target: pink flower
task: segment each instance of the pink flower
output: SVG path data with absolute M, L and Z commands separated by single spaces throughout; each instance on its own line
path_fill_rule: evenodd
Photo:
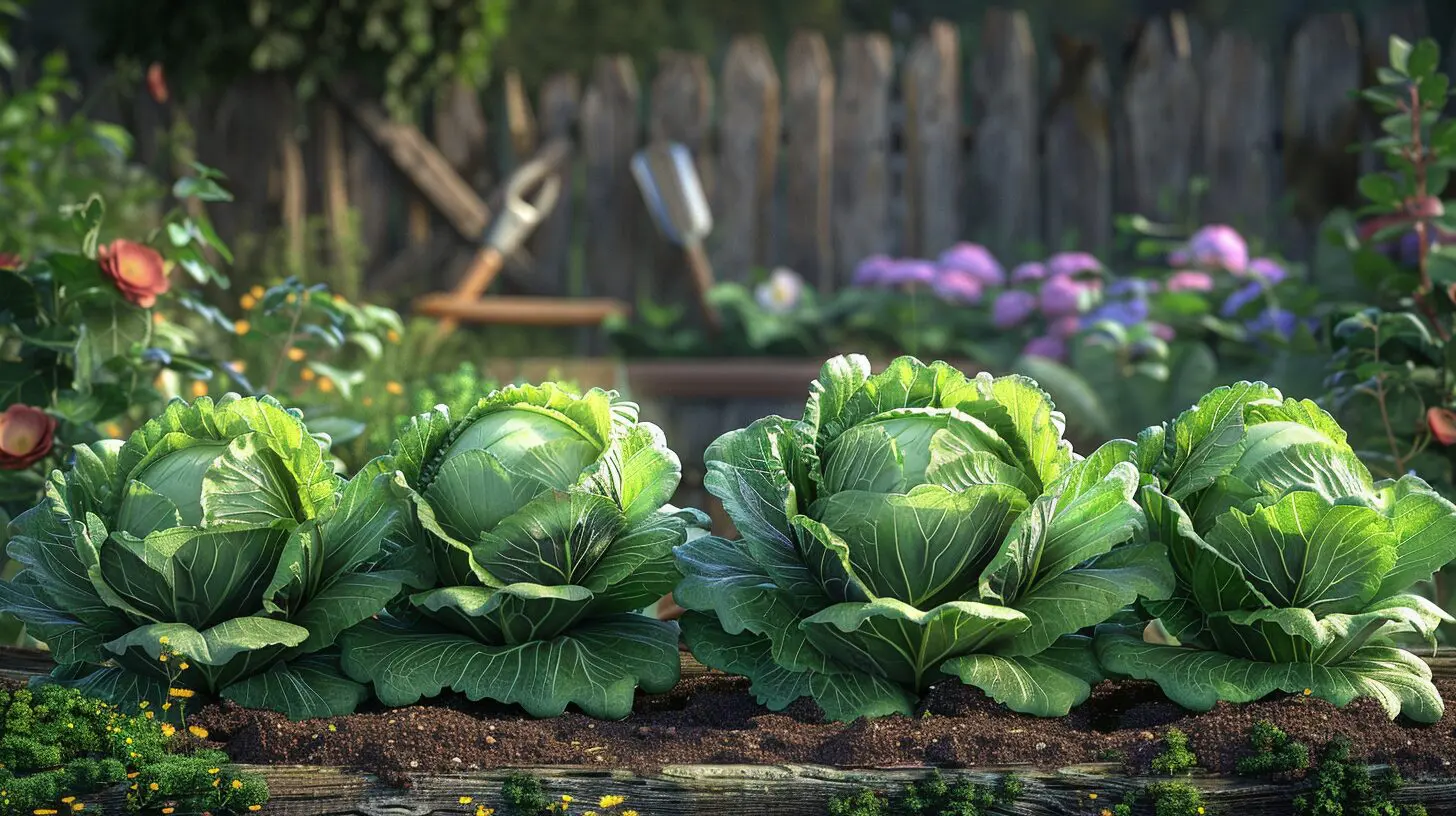
M 993 324 L 997 329 L 1009 329 L 1021 324 L 1036 310 L 1037 298 L 1035 294 L 1019 290 L 1001 292 L 995 299 L 992 306 Z
M 1212 291 L 1214 287 L 1214 281 L 1208 273 L 1194 270 L 1185 270 L 1174 273 L 1167 281 L 1167 289 L 1171 292 L 1189 291 L 1206 292 Z
M 1215 224 L 1203 227 L 1194 234 L 1188 243 L 1187 251 L 1191 256 L 1192 262 L 1203 268 L 1210 270 L 1222 270 L 1241 275 L 1246 270 L 1249 260 L 1247 243 L 1237 231 L 1226 225 Z
M 1152 334 L 1166 342 L 1172 342 L 1176 336 L 1176 332 L 1173 327 L 1163 323 L 1153 322 L 1148 324 Z
M 1073 315 L 1056 319 L 1048 327 L 1047 334 L 1051 337 L 1064 340 L 1070 338 L 1080 330 L 1082 321 L 1078 316 Z
M 968 272 L 956 269 L 942 269 L 931 282 L 931 287 L 938 297 L 947 302 L 959 304 L 976 304 L 981 301 L 983 293 L 983 283 Z
M 1052 255 L 1046 262 L 1046 267 L 1049 275 L 1053 277 L 1072 276 L 1088 272 L 1100 272 L 1103 268 L 1102 264 L 1091 254 L 1083 252 L 1063 252 Z
M 1050 318 L 1056 318 L 1079 314 L 1090 305 L 1090 290 L 1068 276 L 1054 276 L 1043 284 L 1040 291 L 1040 307 L 1043 314 Z
M 1047 277 L 1047 269 L 1042 263 L 1034 262 L 1027 262 L 1017 266 L 1012 270 L 1010 278 L 1012 283 L 1021 283 L 1041 280 Z
M 943 271 L 957 271 L 963 273 L 984 286 L 1003 286 L 1007 280 L 1004 269 L 994 256 L 983 246 L 971 243 L 959 243 L 942 253 L 937 261 Z
M 1260 257 L 1250 261 L 1247 268 L 1247 273 L 1251 275 L 1262 279 L 1271 285 L 1281 283 L 1287 276 L 1287 271 L 1277 262 L 1268 258 Z

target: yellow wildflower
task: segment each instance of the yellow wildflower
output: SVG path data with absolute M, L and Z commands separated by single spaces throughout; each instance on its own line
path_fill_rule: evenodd
M 161 709 L 165 711 L 169 709 L 173 704 L 169 701 L 162 703 Z
M 125 744 L 129 745 L 133 744 L 133 739 L 129 737 L 128 737 L 126 738 L 125 739 Z
M 398 382 L 394 381 L 386 382 L 385 390 L 392 395 L 401 395 L 403 392 L 403 386 Z
M 120 425 L 112 421 L 105 426 L 105 430 L 108 436 L 112 438 L 119 438 L 122 434 L 122 430 Z
M 143 700 L 138 703 L 138 707 L 142 709 L 146 709 L 150 704 L 148 700 Z
M 235 360 L 231 362 L 231 367 L 239 373 L 244 373 L 247 367 L 245 361 L 241 360 Z
M 250 331 L 251 326 L 248 320 L 238 320 L 234 325 L 235 333 L 240 336 L 245 335 Z
M 48 808 L 37 808 L 31 812 L 37 816 L 53 816 L 59 812 L 57 810 Z
M 599 807 L 603 809 L 613 808 L 622 804 L 625 802 L 625 797 L 618 795 L 607 795 L 600 798 L 599 803 Z
M 171 807 L 165 807 L 161 809 L 161 813 L 165 815 L 166 814 L 171 814 L 175 812 L 175 808 Z
M 337 728 L 336 724 L 330 723 L 328 726 L 328 731 L 332 733 L 333 732 L 337 732 Z
M 165 723 L 161 725 L 161 730 L 164 737 L 169 738 L 175 734 L 176 730 L 172 725 Z
M 362 403 L 364 407 L 369 407 L 373 405 L 374 401 L 372 397 L 366 396 L 362 399 Z
M 212 786 L 217 788 L 220 784 L 220 779 L 218 778 L 214 778 L 212 782 Z
M 1302 692 L 1304 696 L 1309 696 L 1312 694 L 1312 690 L 1309 688 L 1305 688 Z
M 1095 800 L 1098 798 L 1098 794 L 1094 792 L 1088 794 L 1088 798 L 1091 800 Z
M 169 654 L 164 652 L 157 657 L 160 662 L 167 662 L 169 659 Z
M 242 781 L 238 779 L 233 779 L 230 784 L 233 789 L 242 789 L 243 785 Z
M 473 803 L 473 798 L 468 796 L 460 796 L 458 800 L 459 804 L 466 805 Z
M 252 804 L 247 807 L 250 812 L 256 812 L 262 810 L 262 805 L 258 804 Z
M 255 285 L 249 290 L 249 294 L 256 299 L 260 299 L 264 296 L 265 292 L 264 288 L 260 285 Z
M 157 791 L 161 788 L 158 782 L 149 783 L 148 788 L 151 791 Z
M 296 347 L 291 347 L 287 352 L 287 356 L 291 361 L 298 362 L 306 358 L 306 353 L 303 349 Z
M 185 661 L 181 662 L 177 668 L 182 671 L 189 669 L 190 665 Z
M 564 793 L 560 798 L 562 802 L 568 804 L 573 801 L 573 797 Z
M 1199 806 L 1196 811 L 1199 816 L 1203 816 L 1205 810 L 1203 806 Z
M 305 381 L 311 381 L 315 379 L 317 375 L 312 369 L 305 368 L 300 373 L 300 377 Z
M 74 796 L 67 796 L 60 799 L 63 804 L 70 804 L 75 801 L 76 797 Z
M 194 690 L 182 688 L 168 688 L 168 696 L 179 698 L 186 699 L 192 698 L 195 694 Z
M 73 812 L 80 812 L 85 810 L 86 804 L 79 802 L 77 802 L 73 804 L 72 803 L 71 808 Z
M 625 810 L 620 813 L 620 816 L 638 816 L 637 811 L 633 810 Z
M 164 635 L 158 638 L 158 643 L 162 645 L 167 645 L 169 642 L 169 637 Z
M 478 805 L 473 816 L 494 816 L 495 810 L 492 808 L 487 808 L 482 805 Z
M 387 333 L 387 338 L 389 342 L 394 343 L 398 343 L 400 340 L 400 335 L 397 331 L 390 329 Z
M 129 757 L 133 759 L 139 758 L 140 754 L 138 752 L 132 751 L 134 752 L 130 752 Z
M 202 380 L 196 380 L 192 382 L 191 390 L 193 397 L 200 397 L 207 396 L 209 392 L 209 388 L 207 382 Z
M 133 772 L 127 773 L 126 778 L 131 779 L 135 779 L 139 774 L 139 772 Z
M 207 772 L 211 775 L 215 775 L 220 773 L 220 768 L 213 767 L 215 768 L 209 768 Z
M 290 304 L 297 302 L 297 294 L 290 292 L 286 297 L 286 302 Z
M 146 719 L 150 720 L 154 718 L 154 711 L 147 711 L 143 713 L 145 718 Z
M 196 725 L 191 725 L 188 729 L 193 736 L 199 739 L 207 739 L 210 733 L 204 727 Z
M 165 322 L 165 318 L 163 314 L 159 312 L 154 312 L 152 316 L 154 324 L 160 324 Z
M 253 297 L 250 293 L 246 293 L 239 299 L 240 306 L 245 310 L 251 310 L 257 305 L 257 299 Z
M 332 392 L 334 389 L 334 384 L 330 378 L 325 377 L 318 380 L 318 387 L 321 392 L 328 393 Z

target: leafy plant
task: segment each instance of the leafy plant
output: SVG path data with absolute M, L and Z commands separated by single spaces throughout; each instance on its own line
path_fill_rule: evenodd
M 341 631 L 381 610 L 410 573 L 394 555 L 392 541 L 405 504 L 380 461 L 347 483 L 333 474 L 324 443 L 310 436 L 300 417 L 271 399 L 228 397 L 173 403 L 124 442 L 112 440 L 74 448 L 75 464 L 50 476 L 44 501 L 15 520 L 8 553 L 25 567 L 9 584 L 0 584 L 0 609 L 16 616 L 48 645 L 57 664 L 52 679 L 124 707 L 167 699 L 174 688 L 231 699 L 243 705 L 280 710 L 297 719 L 348 713 L 367 696 L 366 688 L 341 676 L 332 648 Z
M 449 688 L 475 698 L 518 703 L 534 716 L 556 716 L 573 704 L 594 717 L 621 718 L 630 712 L 636 687 L 664 693 L 679 680 L 678 635 L 673 625 L 637 613 L 669 592 L 677 578 L 671 550 L 708 518 L 667 505 L 680 479 L 680 465 L 656 426 L 638 421 L 638 406 L 598 388 L 579 395 L 551 384 L 507 387 L 484 397 L 457 419 L 443 406 L 415 417 L 396 443 L 389 468 L 401 471 L 412 492 L 416 523 L 408 543 L 418 560 L 432 564 L 429 589 L 409 595 L 394 620 L 368 623 L 347 635 L 344 666 L 353 678 L 371 683 L 384 705 L 405 705 Z
M 1164 737 L 1165 750 L 1151 761 L 1152 770 L 1167 775 L 1175 775 L 1189 771 L 1196 767 L 1198 761 L 1196 756 L 1189 746 L 1189 741 L 1186 733 L 1176 728 L 1169 728 Z
M 926 364 L 904 356 L 874 376 L 864 356 L 829 359 L 811 390 L 802 422 L 772 416 L 720 437 L 707 451 L 706 488 L 720 500 L 744 538 L 700 537 L 677 549 L 683 580 L 675 591 L 689 648 L 708 666 L 749 677 L 757 700 L 776 710 L 807 694 L 834 720 L 912 712 L 917 694 L 933 683 L 954 676 L 1020 712 L 1059 716 L 1086 698 L 1100 673 L 1082 628 L 1101 623 L 1139 596 L 1164 598 L 1174 579 L 1159 545 L 1147 543 L 1135 494 L 1139 478 L 1131 441 L 1112 442 L 1083 459 L 1062 438 L 1063 419 L 1034 381 L 1018 376 L 969 378 L 945 363 Z
M 1295 816 L 1320 816 L 1324 814 L 1374 814 L 1378 816 L 1426 816 L 1427 810 L 1422 805 L 1397 805 L 1389 799 L 1404 784 L 1401 775 L 1393 770 L 1374 776 L 1365 764 L 1349 761 L 1350 745 L 1347 739 L 1339 738 L 1330 743 L 1312 777 L 1312 790 L 1297 795 L 1293 801 Z
M 1236 771 L 1243 775 L 1262 775 L 1291 773 L 1307 769 L 1311 761 L 1308 746 L 1291 738 L 1286 732 L 1267 721 L 1258 721 L 1250 729 L 1249 741 L 1253 754 L 1239 758 L 1236 764 Z
M 1278 390 L 1264 384 L 1244 382 L 1216 389 L 1167 425 L 1151 427 L 1139 437 L 1136 454 L 1149 482 L 1141 491 L 1152 539 L 1166 547 L 1178 584 L 1170 601 L 1146 600 L 1141 604 L 1158 625 L 1145 634 L 1110 625 L 1098 631 L 1097 653 L 1108 672 L 1156 681 L 1172 700 L 1194 710 L 1208 710 L 1218 701 L 1249 702 L 1278 691 L 1309 694 L 1342 706 L 1363 695 L 1377 699 L 1392 718 L 1401 713 L 1418 721 L 1438 721 L 1444 709 L 1425 662 L 1390 643 L 1389 636 L 1407 632 L 1430 638 L 1440 622 L 1452 618 L 1431 602 L 1406 590 L 1456 558 L 1456 508 L 1414 474 L 1377 484 L 1351 449 L 1340 426 L 1313 402 L 1284 399 Z

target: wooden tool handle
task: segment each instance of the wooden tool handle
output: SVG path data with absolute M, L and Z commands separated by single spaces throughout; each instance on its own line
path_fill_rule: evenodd
M 685 247 L 691 273 L 701 309 L 710 334 L 716 334 L 721 328 L 721 317 L 715 305 L 711 303 L 708 296 L 714 282 L 712 268 L 701 242 L 693 241 Z
M 478 299 L 488 288 L 503 265 L 503 255 L 493 247 L 487 246 L 480 249 L 475 256 L 468 271 L 452 293 L 450 297 L 463 301 L 473 301 Z M 458 320 L 452 317 L 444 317 L 440 322 L 434 335 L 434 343 L 438 343 L 454 331 L 458 326 Z

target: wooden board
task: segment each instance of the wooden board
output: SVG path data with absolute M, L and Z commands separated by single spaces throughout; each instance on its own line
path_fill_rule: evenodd
M 717 192 L 711 204 L 715 222 L 711 244 L 716 276 L 719 280 L 747 281 L 751 268 L 768 262 L 772 196 L 776 177 L 780 131 L 780 84 L 773 57 L 761 36 L 741 36 L 730 45 L 722 71 L 718 137 Z
M 835 77 L 828 47 L 822 35 L 815 32 L 800 32 L 791 41 L 786 55 L 785 154 L 786 190 L 784 200 L 785 217 L 780 256 L 781 261 L 823 292 L 833 289 L 830 229 L 830 217 Z
M 1187 19 L 1176 12 L 1164 20 L 1149 20 L 1142 28 L 1134 45 L 1127 80 L 1122 97 L 1119 148 L 1123 172 L 1118 173 L 1120 212 L 1136 213 L 1161 221 L 1177 223 L 1187 218 L 1201 111 L 1201 86 L 1192 58 Z
M 987 10 L 981 28 L 980 44 L 972 63 L 974 145 L 969 159 L 968 182 L 965 194 L 969 236 L 986 244 L 995 253 L 1002 258 L 1015 257 L 1028 237 L 1040 234 L 1041 204 L 1041 164 L 1039 146 L 1038 74 L 1037 55 L 1029 19 L 1025 11 L 996 8 Z
M 1111 244 L 1113 192 L 1109 113 L 1111 90 L 1106 64 L 1095 43 L 1060 36 L 1057 43 L 1060 72 L 1044 125 L 1044 180 L 1045 246 L 1055 250 L 1074 242 L 1078 249 L 1102 255 Z
M 1204 62 L 1205 83 L 1202 101 L 1202 173 L 1218 182 L 1211 184 L 1199 210 L 1207 222 L 1229 224 L 1242 231 L 1266 232 L 1272 203 L 1277 160 L 1274 154 L 1275 104 L 1272 68 L 1267 50 L 1247 33 L 1227 29 L 1218 34 Z
M 906 210 L 904 254 L 919 257 L 933 257 L 960 240 L 963 226 L 960 213 L 962 136 L 959 31 L 953 24 L 937 20 L 910 50 L 904 66 L 903 93 L 905 102 L 906 166 L 904 183 Z
M 835 107 L 831 227 L 837 286 L 849 284 L 855 265 L 868 255 L 890 252 L 892 243 L 889 218 L 890 186 L 890 93 L 894 70 L 892 46 L 888 38 L 880 34 L 847 35 L 842 46 L 840 76 Z

